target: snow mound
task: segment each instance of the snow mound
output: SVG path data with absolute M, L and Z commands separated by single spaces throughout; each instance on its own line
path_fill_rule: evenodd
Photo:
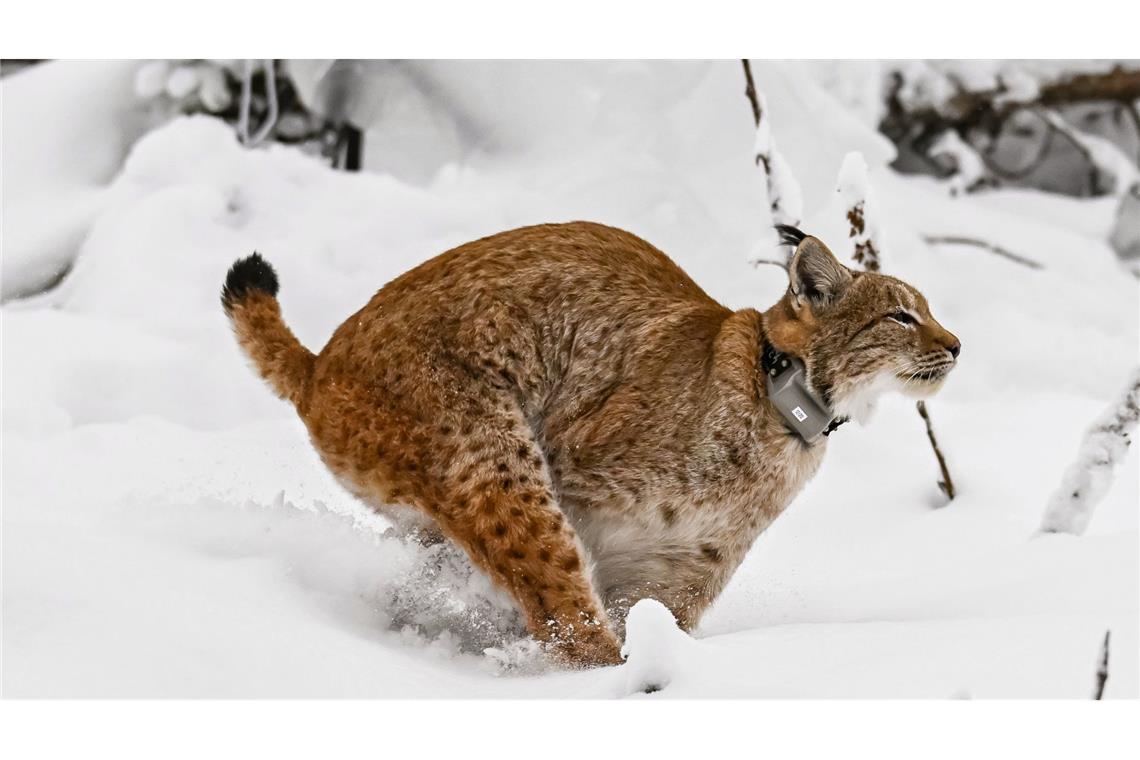
M 636 603 L 628 614 L 626 622 L 626 639 L 621 652 L 627 659 L 622 669 L 626 676 L 626 693 L 631 694 L 656 692 L 664 689 L 671 683 L 677 672 L 690 659 L 691 649 L 697 645 L 689 635 L 680 630 L 672 613 L 661 603 L 654 599 L 643 599 Z
M 132 86 L 134 61 L 55 61 L 28 68 L 0 82 L 0 99 L 3 103 L 2 177 L 3 189 L 3 249 L 0 297 L 5 300 L 38 290 L 54 281 L 67 270 L 92 221 L 105 205 L 105 183 L 114 176 L 131 142 L 140 134 L 147 120 L 135 98 Z

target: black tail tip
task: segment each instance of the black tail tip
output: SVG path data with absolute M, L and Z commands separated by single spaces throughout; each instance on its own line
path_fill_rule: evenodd
M 261 292 L 273 297 L 277 295 L 279 284 L 274 268 L 257 252 L 235 262 L 228 271 L 221 296 L 222 305 L 228 311 L 251 292 Z
M 781 245 L 788 245 L 794 247 L 798 246 L 807 236 L 804 232 L 792 225 L 779 224 L 774 227 L 778 231 Z

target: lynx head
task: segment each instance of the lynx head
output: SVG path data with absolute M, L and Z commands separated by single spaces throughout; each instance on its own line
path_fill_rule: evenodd
M 879 273 L 853 271 L 842 265 L 822 241 L 791 227 L 780 227 L 785 242 L 795 246 L 788 265 L 789 286 L 784 298 L 765 316 L 771 342 L 778 350 L 798 356 L 805 363 L 809 387 L 839 415 L 866 419 L 880 393 L 893 388 L 922 399 L 938 390 L 957 361 L 961 342 L 935 320 L 923 295 L 909 284 Z

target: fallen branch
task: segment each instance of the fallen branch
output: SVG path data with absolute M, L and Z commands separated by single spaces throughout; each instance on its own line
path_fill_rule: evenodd
M 960 236 L 923 236 L 923 240 L 928 244 L 941 245 L 950 245 L 957 244 L 978 247 L 1032 269 L 1044 269 L 1043 265 L 1039 262 L 1024 256 L 1013 253 L 997 245 L 978 239 Z
M 1096 683 L 1094 693 L 1094 700 L 1101 700 L 1103 696 L 1108 676 L 1110 634 L 1110 630 L 1106 630 L 1104 638 L 1102 643 L 1098 668 L 1096 674 Z
M 1043 105 L 1059 105 L 1092 101 L 1109 100 L 1132 102 L 1140 98 L 1140 70 L 1134 69 L 1130 70 L 1117 66 L 1108 72 L 1102 73 L 1080 74 L 1066 78 L 1041 88 L 1039 100 Z
M 939 134 L 949 127 L 962 134 L 975 127 L 995 135 L 1002 122 L 1014 113 L 1026 107 L 1038 106 L 1055 107 L 1101 101 L 1112 101 L 1128 104 L 1140 99 L 1140 69 L 1126 69 L 1118 66 L 1106 72 L 1069 76 L 1044 84 L 1027 98 L 1018 97 L 1003 84 L 993 88 L 981 90 L 960 89 L 942 102 L 909 109 L 899 96 L 903 83 L 900 75 L 895 74 L 896 81 L 888 97 L 889 110 L 884 125 L 888 133 L 902 133 L 913 129 L 931 134 Z
M 886 111 L 879 125 L 880 131 L 892 140 L 909 160 L 917 158 L 937 176 L 944 177 L 951 172 L 930 154 L 931 147 L 949 130 L 978 150 L 989 171 L 997 178 L 1015 182 L 1026 180 L 1050 156 L 1056 137 L 1068 140 L 1090 165 L 1087 182 L 1093 195 L 1102 193 L 1099 176 L 1105 169 L 1093 163 L 1099 161 L 1098 149 L 1090 152 L 1080 134 L 1075 142 L 1068 124 L 1047 119 L 1043 142 L 1035 157 L 1018 169 L 1007 169 L 997 164 L 994 155 L 999 139 L 1025 111 L 1044 117 L 1058 109 L 1080 104 L 1113 104 L 1123 109 L 1140 137 L 1140 113 L 1135 109 L 1140 96 L 1140 68 L 1131 63 L 1106 71 L 1056 77 L 1050 81 L 1037 81 L 1023 72 L 997 76 L 994 85 L 971 89 L 951 73 L 921 72 L 916 77 L 893 71 L 886 97 Z M 928 73 L 931 81 L 923 84 Z M 1117 192 L 1124 182 L 1117 182 Z
M 919 401 L 915 404 L 919 414 L 925 423 L 926 431 L 936 457 L 942 477 L 938 484 L 943 493 L 951 500 L 955 499 L 956 492 L 945 458 L 941 450 L 935 435 L 930 417 L 924 401 Z

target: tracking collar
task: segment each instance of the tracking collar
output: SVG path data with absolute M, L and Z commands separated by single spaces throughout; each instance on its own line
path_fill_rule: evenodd
M 828 436 L 844 422 L 848 421 L 848 417 L 835 417 L 830 407 L 809 390 L 806 381 L 806 367 L 800 359 L 778 351 L 770 344 L 765 342 L 761 356 L 761 366 L 765 374 L 768 397 L 784 419 L 785 423 L 808 444 L 816 442 L 820 436 Z

